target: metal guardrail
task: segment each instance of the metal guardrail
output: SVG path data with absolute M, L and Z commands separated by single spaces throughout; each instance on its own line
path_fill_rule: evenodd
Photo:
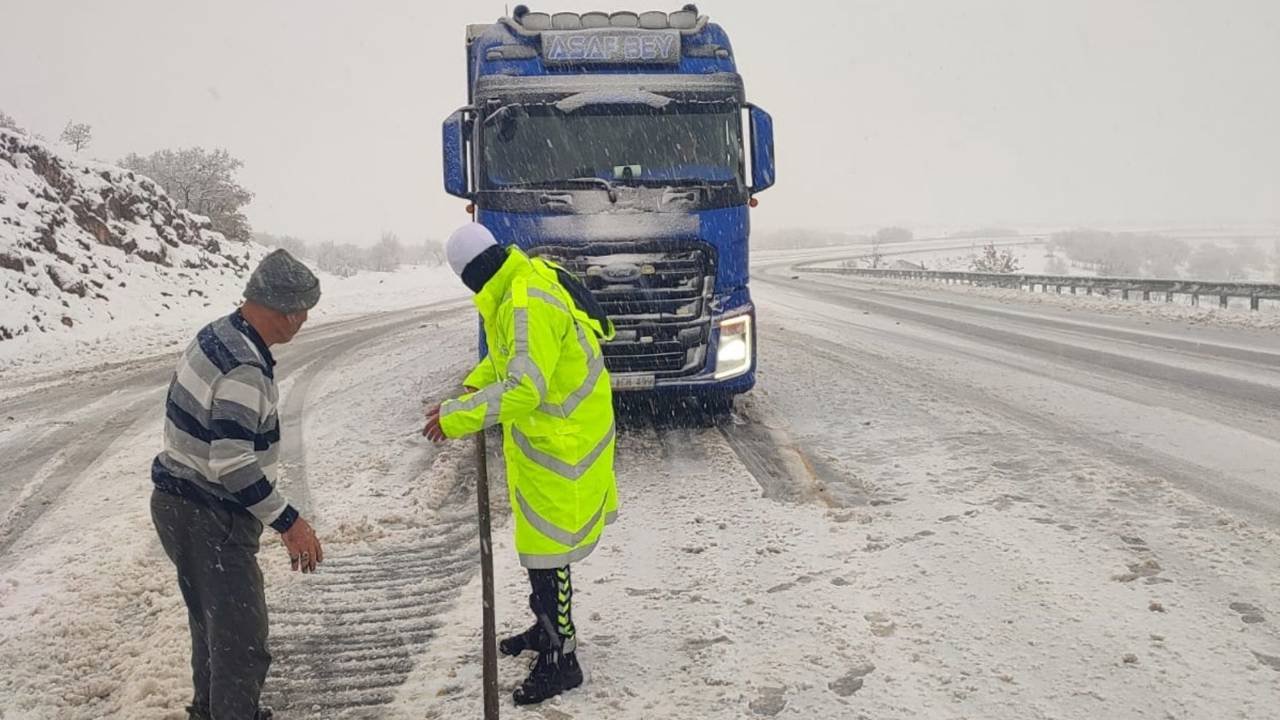
M 986 273 L 979 272 L 829 267 L 816 267 L 814 263 L 801 263 L 792 267 L 798 271 L 893 279 L 906 279 L 1021 289 L 1048 293 L 1052 287 L 1057 294 L 1062 294 L 1065 287 L 1074 296 L 1080 288 L 1087 295 L 1097 294 L 1107 296 L 1117 292 L 1125 300 L 1129 300 L 1132 293 L 1141 293 L 1142 300 L 1150 301 L 1153 294 L 1163 294 L 1165 303 L 1173 303 L 1175 296 L 1189 296 L 1191 305 L 1199 305 L 1201 297 L 1217 297 L 1221 308 L 1228 308 L 1230 298 L 1249 298 L 1250 310 L 1259 310 L 1261 300 L 1280 300 L 1280 284 L 1186 280 L 1165 280 L 1138 278 Z

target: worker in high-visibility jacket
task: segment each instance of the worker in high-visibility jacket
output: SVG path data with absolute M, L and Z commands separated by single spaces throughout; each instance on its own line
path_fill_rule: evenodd
M 467 393 L 430 411 L 424 433 L 434 441 L 459 438 L 501 423 L 516 546 L 521 564 L 528 570 L 535 623 L 526 632 L 501 640 L 500 649 L 512 657 L 530 649 L 539 653 L 529 676 L 513 693 L 516 704 L 536 703 L 582 684 L 583 676 L 576 654 L 576 632 L 572 618 L 571 564 L 588 556 L 599 542 L 605 525 L 615 520 L 618 505 L 614 471 L 615 429 L 610 381 L 600 344 L 613 336 L 612 323 L 584 287 L 561 267 L 499 245 L 486 227 L 472 222 L 454 232 L 445 251 L 450 265 L 474 294 L 483 324 L 488 354 L 464 380 Z

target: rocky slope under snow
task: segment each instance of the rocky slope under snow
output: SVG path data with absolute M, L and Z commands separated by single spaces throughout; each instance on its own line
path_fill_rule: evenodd
M 266 250 L 257 244 L 231 241 L 210 229 L 209 220 L 178 208 L 156 182 L 130 171 L 64 153 L 45 143 L 9 130 L 0 129 L 0 347 L 50 333 L 100 334 L 121 323 L 136 325 L 154 317 L 180 315 L 204 316 L 220 311 L 227 297 L 236 297 L 246 274 Z

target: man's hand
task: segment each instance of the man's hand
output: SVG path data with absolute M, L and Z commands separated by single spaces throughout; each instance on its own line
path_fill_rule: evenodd
M 443 442 L 447 439 L 440 425 L 440 406 L 436 405 L 427 412 L 427 422 L 422 432 L 422 434 L 434 442 L 438 443 Z
M 441 405 L 437 404 L 427 411 L 427 422 L 421 434 L 427 437 L 434 442 L 439 443 L 448 440 L 440 425 L 440 417 Z M 466 393 L 475 393 L 479 389 L 469 386 L 464 386 Z
M 283 541 L 289 553 L 292 570 L 300 570 L 304 573 L 314 572 L 317 565 L 323 561 L 323 551 L 319 541 L 309 523 L 305 519 L 298 517 L 289 529 L 281 535 Z

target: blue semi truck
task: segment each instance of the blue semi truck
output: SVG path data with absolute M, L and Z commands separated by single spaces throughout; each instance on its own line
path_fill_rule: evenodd
M 695 398 L 722 408 L 755 384 L 755 311 L 748 288 L 749 209 L 755 195 L 774 183 L 773 129 L 770 114 L 748 103 L 728 35 L 690 4 L 676 12 L 540 13 L 521 6 L 495 23 L 468 26 L 466 38 L 468 105 L 448 117 L 443 126 L 444 181 L 448 193 L 470 200 L 476 220 L 490 229 L 500 242 L 558 262 L 581 279 L 613 319 L 618 335 L 603 348 L 615 391 Z

